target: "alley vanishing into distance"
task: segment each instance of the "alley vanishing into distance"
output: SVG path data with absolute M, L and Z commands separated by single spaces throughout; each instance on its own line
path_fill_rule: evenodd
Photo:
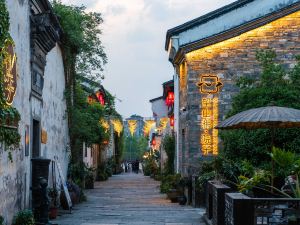
M 203 213 L 203 209 L 195 208 L 188 206 L 181 206 L 177 203 L 171 203 L 164 194 L 160 194 L 159 189 L 159 182 L 140 174 L 129 173 L 112 176 L 108 181 L 95 183 L 95 189 L 91 189 L 86 192 L 88 201 L 84 203 L 75 206 L 72 214 L 64 214 L 54 221 L 56 223 L 60 225 L 117 225 L 121 224 L 136 225 L 201 225 L 201 217 Z

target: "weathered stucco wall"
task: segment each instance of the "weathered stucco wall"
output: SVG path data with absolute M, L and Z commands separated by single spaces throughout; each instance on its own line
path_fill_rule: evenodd
M 236 79 L 242 76 L 259 76 L 260 72 L 260 66 L 255 57 L 257 49 L 274 49 L 278 55 L 277 59 L 287 67 L 291 67 L 295 64 L 295 60 L 294 56 L 300 54 L 300 41 L 299 37 L 300 19 L 300 12 L 297 12 L 261 27 L 245 33 L 237 37 L 188 53 L 185 57 L 187 64 L 187 69 L 188 77 L 186 85 L 186 89 L 181 89 L 181 96 L 187 95 L 187 111 L 186 120 L 182 119 L 180 126 L 186 128 L 186 135 L 188 138 L 184 141 L 179 139 L 179 143 L 183 142 L 185 146 L 181 153 L 188 158 L 183 158 L 184 173 L 192 173 L 199 161 L 202 157 L 200 144 L 201 120 L 201 95 L 196 84 L 200 81 L 201 74 L 211 74 L 216 75 L 221 79 L 224 84 L 219 96 L 219 120 L 222 120 L 231 107 L 232 97 L 239 91 L 235 84 Z
M 30 43 L 29 0 L 15 1 L 7 0 L 6 2 L 10 17 L 10 33 L 15 43 L 15 49 L 17 56 L 17 71 L 18 75 L 17 82 L 17 90 L 13 106 L 17 108 L 21 115 L 21 119 L 18 130 L 21 136 L 20 146 L 13 151 L 13 162 L 9 162 L 7 153 L 4 146 L 0 144 L 0 215 L 4 216 L 9 225 L 13 216 L 18 211 L 25 208 L 30 208 L 31 165 L 32 133 L 32 120 L 35 116 L 40 119 L 42 128 L 47 132 L 48 139 L 46 144 L 41 144 L 41 156 L 47 158 L 52 159 L 56 156 L 62 167 L 64 175 L 66 176 L 68 160 L 68 133 L 66 109 L 66 103 L 64 99 L 65 81 L 61 50 L 58 45 L 47 54 L 47 64 L 45 69 L 44 78 L 43 101 L 38 100 L 31 95 L 31 77 L 30 54 Z M 29 156 L 25 156 L 25 125 L 29 126 L 30 145 L 29 146 Z
M 44 79 L 43 100 L 43 104 L 41 108 L 41 128 L 45 130 L 47 134 L 48 139 L 46 144 L 41 144 L 41 156 L 52 160 L 56 159 L 60 164 L 62 168 L 65 178 L 66 178 L 68 164 L 70 151 L 69 146 L 68 123 L 67 118 L 67 114 L 66 101 L 64 96 L 65 86 L 65 82 L 63 62 L 61 49 L 57 44 L 47 55 L 47 62 L 45 70 Z
M 30 114 L 29 99 L 31 86 L 30 73 L 30 43 L 29 39 L 30 35 L 29 22 L 29 13 L 28 0 L 22 1 L 13 1 L 7 0 L 7 6 L 10 17 L 10 33 L 15 43 L 15 51 L 17 55 L 17 72 L 18 76 L 17 81 L 17 91 L 13 105 L 17 108 L 21 115 L 21 120 L 19 124 L 19 132 L 21 135 L 21 139 L 20 146 L 13 151 L 13 162 L 9 162 L 7 151 L 4 150 L 5 146 L 1 145 L 0 150 L 0 213 L 9 224 L 15 212 L 27 206 L 28 206 L 29 194 L 29 186 L 30 172 L 29 174 L 30 162 L 29 157 L 24 157 L 25 143 L 25 125 L 30 124 Z

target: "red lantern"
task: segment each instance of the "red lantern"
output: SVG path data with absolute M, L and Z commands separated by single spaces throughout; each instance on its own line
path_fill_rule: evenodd
M 174 125 L 174 116 L 173 114 L 170 118 L 170 126 L 173 127 Z
M 97 91 L 96 95 L 101 105 L 104 105 L 105 103 L 104 97 L 102 93 L 98 92 Z
M 172 91 L 168 92 L 166 99 L 166 105 L 168 106 L 172 106 L 174 103 L 174 92 L 170 92 Z
M 156 141 L 154 137 L 152 140 L 152 146 L 155 146 L 156 145 Z
M 87 101 L 90 105 L 93 101 L 93 98 L 90 96 L 88 96 Z

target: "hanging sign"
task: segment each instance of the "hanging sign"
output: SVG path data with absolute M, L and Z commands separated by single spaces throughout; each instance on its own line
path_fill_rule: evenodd
M 219 143 L 218 136 L 218 130 L 213 128 L 218 125 L 219 109 L 219 100 L 218 95 L 223 85 L 218 76 L 209 74 L 207 75 L 202 75 L 200 81 L 197 85 L 199 88 L 202 95 L 201 104 L 201 137 L 200 139 L 202 154 L 206 156 L 211 155 L 218 155 L 218 147 Z
M 17 83 L 17 76 L 16 63 L 17 59 L 16 55 L 14 51 L 14 45 L 13 41 L 9 40 L 6 40 L 5 46 L 3 50 L 2 50 L 4 55 L 3 64 L 3 73 L 4 77 L 3 82 L 4 99 L 5 99 L 7 105 L 11 105 L 13 102 L 14 97 L 16 93 Z

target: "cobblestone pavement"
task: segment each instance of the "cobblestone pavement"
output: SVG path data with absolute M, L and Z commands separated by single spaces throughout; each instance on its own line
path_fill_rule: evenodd
M 86 191 L 88 201 L 84 203 L 75 206 L 72 214 L 65 213 L 52 222 L 61 225 L 119 225 L 123 224 L 130 225 L 202 225 L 201 219 L 204 209 L 196 209 L 189 206 L 181 206 L 177 203 L 172 203 L 166 199 L 166 195 L 160 194 L 158 188 L 159 182 L 153 180 L 140 174 L 134 174 L 130 173 L 113 176 L 107 182 L 97 182 L 94 189 Z

